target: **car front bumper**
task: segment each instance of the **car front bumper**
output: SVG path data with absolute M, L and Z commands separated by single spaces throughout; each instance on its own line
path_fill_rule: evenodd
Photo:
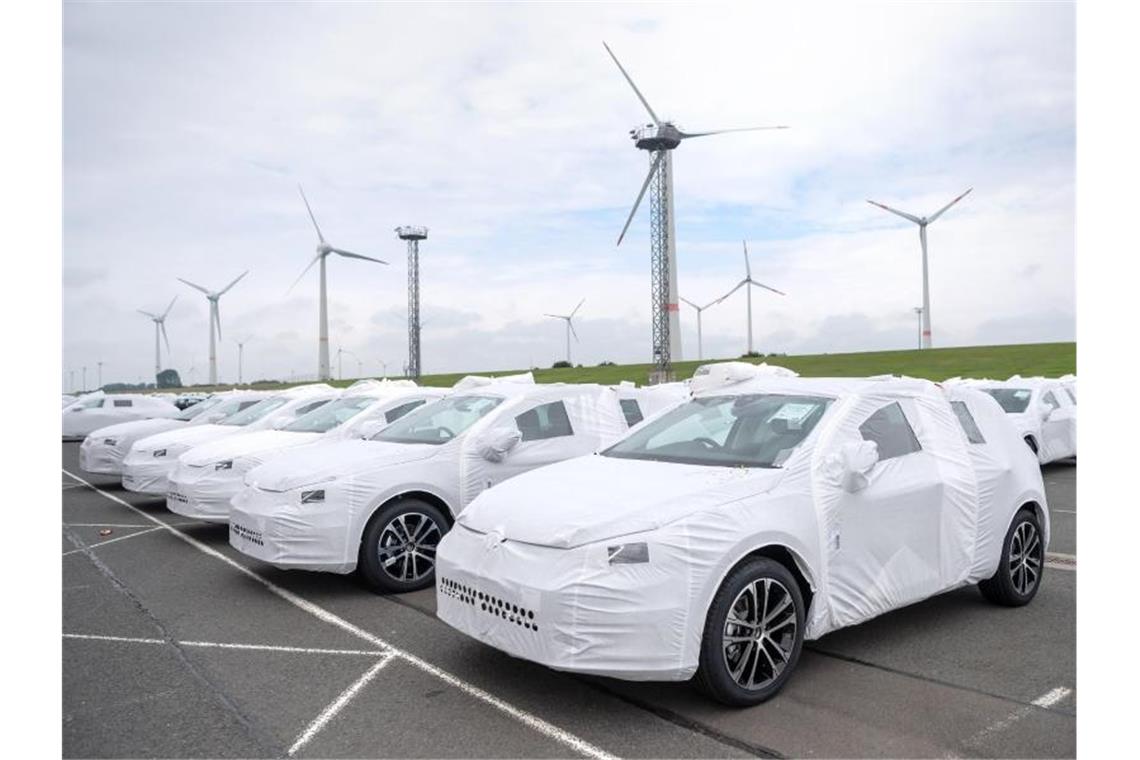
M 168 477 L 167 507 L 171 512 L 194 519 L 216 523 L 228 523 L 230 512 L 230 501 L 242 488 L 241 474 L 231 470 L 215 471 L 213 464 L 203 467 L 194 467 L 180 463 Z
M 296 569 L 343 574 L 352 573 L 356 569 L 359 535 L 352 541 L 348 536 L 349 525 L 346 513 L 333 502 L 298 504 L 296 493 L 268 491 L 245 486 L 231 501 L 229 516 L 229 542 L 238 551 L 282 569 Z
M 79 456 L 79 466 L 83 471 L 95 474 L 112 475 L 121 475 L 123 471 L 123 464 L 124 452 L 116 446 L 109 445 L 102 439 L 94 439 L 89 436 L 84 439 L 80 447 Z
M 124 460 L 122 474 L 122 484 L 128 491 L 152 495 L 165 496 L 168 490 L 168 475 L 172 471 L 176 460 L 168 458 L 155 459 L 151 461 L 133 461 L 129 458 Z

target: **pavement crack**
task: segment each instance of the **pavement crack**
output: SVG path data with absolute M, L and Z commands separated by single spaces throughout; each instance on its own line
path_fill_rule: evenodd
M 256 726 L 254 721 L 232 700 L 226 694 L 219 684 L 215 683 L 205 672 L 193 663 L 182 646 L 178 643 L 158 617 L 152 613 L 143 601 L 65 525 L 64 532 L 67 537 L 91 562 L 116 590 L 123 594 L 158 631 L 161 637 L 173 650 L 180 663 L 188 673 L 200 683 L 227 709 L 264 751 L 264 757 L 287 758 L 287 748 L 280 744 Z

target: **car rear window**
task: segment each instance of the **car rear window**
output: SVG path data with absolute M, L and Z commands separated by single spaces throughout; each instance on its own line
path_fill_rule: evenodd
M 873 414 L 858 428 L 864 440 L 875 442 L 878 448 L 879 459 L 884 460 L 902 456 L 923 450 L 920 445 L 899 403 L 895 402 L 881 408 Z
M 952 401 L 951 406 L 970 443 L 975 444 L 983 444 L 986 442 L 983 436 L 966 404 L 960 401 Z

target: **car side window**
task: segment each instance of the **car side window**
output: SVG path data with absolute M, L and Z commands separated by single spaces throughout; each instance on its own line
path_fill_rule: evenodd
M 425 403 L 424 398 L 399 405 L 388 410 L 384 413 L 385 421 L 389 424 L 402 417 L 409 412 Z
M 965 402 L 957 401 L 952 401 L 951 406 L 968 439 L 971 444 L 983 444 L 987 442 L 985 440 Z
M 294 411 L 294 417 L 299 417 L 312 411 L 322 406 L 329 401 L 325 399 L 301 406 Z
M 515 422 L 522 435 L 521 442 L 536 440 L 540 440 L 573 435 L 573 430 L 564 403 L 560 401 L 556 401 L 529 410 L 517 416 Z
M 1065 390 L 1073 405 L 1077 405 L 1077 401 L 1075 393 L 1072 389 L 1066 388 Z
M 644 416 L 636 399 L 623 399 L 619 402 L 628 427 L 631 427 L 643 421 Z
M 863 439 L 877 443 L 879 461 L 902 456 L 923 450 L 920 445 L 899 403 L 895 402 L 879 409 L 860 425 L 859 431 Z
M 1042 403 L 1047 406 L 1050 410 L 1054 410 L 1060 407 L 1060 405 L 1052 391 L 1048 391 L 1042 397 Z
M 128 399 L 124 400 L 120 399 L 113 400 L 113 406 L 117 408 L 124 407 L 133 407 L 133 400 Z

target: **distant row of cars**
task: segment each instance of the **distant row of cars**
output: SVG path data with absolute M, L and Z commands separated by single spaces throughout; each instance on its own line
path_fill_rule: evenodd
M 363 382 L 341 391 L 320 384 L 279 392 L 234 391 L 213 396 L 175 417 L 122 423 L 91 432 L 80 448 L 82 469 L 121 476 L 127 489 L 166 497 L 168 508 L 182 516 L 229 525 L 229 541 L 236 550 L 280 568 L 357 574 L 380 592 L 403 592 L 436 586 L 438 617 L 459 630 L 500 650 L 562 670 L 641 680 L 696 680 L 712 697 L 733 705 L 755 704 L 777 693 L 794 669 L 803 641 L 956 587 L 977 583 L 988 600 L 1014 606 L 1030 602 L 1040 585 L 1050 522 L 1037 457 L 1062 450 L 1040 431 L 1033 451 L 1014 418 L 1058 395 L 1051 381 L 1017 381 L 1031 390 L 1027 407 L 1015 413 L 1004 384 L 991 387 L 961 380 L 940 385 L 910 378 L 809 379 L 780 368 L 726 362 L 702 367 L 691 381 L 647 388 L 535 383 L 532 377 L 468 378 L 449 389 L 423 388 L 409 382 Z M 1075 409 L 1075 379 L 1061 390 Z

